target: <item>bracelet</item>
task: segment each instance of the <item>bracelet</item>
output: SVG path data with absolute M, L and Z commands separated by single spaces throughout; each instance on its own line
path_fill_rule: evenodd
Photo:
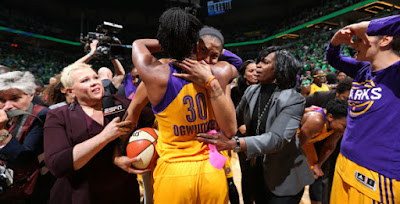
M 210 86 L 211 82 L 212 81 L 217 78 L 214 76 L 210 78 L 206 84 L 205 87 L 207 90 Z
M 93 54 L 89 53 L 88 54 L 92 57 L 94 57 Z

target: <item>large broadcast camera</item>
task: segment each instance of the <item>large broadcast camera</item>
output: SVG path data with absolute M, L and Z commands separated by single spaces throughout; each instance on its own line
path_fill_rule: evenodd
M 80 38 L 81 42 L 86 44 L 84 49 L 86 53 L 90 53 L 90 48 L 89 44 L 94 40 L 98 40 L 99 42 L 96 49 L 95 54 L 97 59 L 102 60 L 108 60 L 122 57 L 122 44 L 120 40 L 114 35 L 118 34 L 122 30 L 123 26 L 116 24 L 104 21 L 103 24 L 97 26 L 96 32 L 88 32 L 87 36 L 84 37 L 82 33 Z

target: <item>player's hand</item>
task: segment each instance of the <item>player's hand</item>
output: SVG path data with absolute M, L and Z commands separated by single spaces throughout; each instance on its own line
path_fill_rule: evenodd
M 332 37 L 331 41 L 331 45 L 334 47 L 336 47 L 342 44 L 346 44 L 351 45 L 352 43 L 353 34 L 350 29 L 346 28 L 343 28 L 336 32 L 334 36 Z
M 317 179 L 322 176 L 324 175 L 324 174 L 319 164 L 315 164 L 312 170 L 314 174 L 314 178 Z
M 115 156 L 113 161 L 115 165 L 127 172 L 131 174 L 142 174 L 151 171 L 150 169 L 141 170 L 133 168 L 132 165 L 133 162 L 140 161 L 141 158 L 138 157 L 130 158 L 126 156 Z
M 349 29 L 351 31 L 352 35 L 352 36 L 356 36 L 356 37 L 361 39 L 364 43 L 364 44 L 369 45 L 368 34 L 367 36 L 367 31 L 370 21 L 365 21 L 358 23 L 349 25 L 345 27 L 345 29 Z M 351 41 L 351 45 L 355 42 Z
M 355 41 L 354 43 L 353 37 L 355 36 L 363 41 L 364 44 L 369 45 L 370 45 L 370 43 L 368 39 L 368 36 L 366 32 L 368 28 L 369 22 L 370 21 L 366 21 L 358 23 L 349 25 L 341 29 L 335 33 L 331 40 L 331 45 L 335 47 L 341 45 L 339 44 L 343 44 L 354 45 Z
M 209 79 L 211 79 L 213 76 L 210 65 L 209 65 L 205 62 L 203 60 L 199 62 L 189 59 L 186 59 L 180 62 L 176 61 L 172 62 L 174 66 L 176 66 L 186 71 L 186 73 L 173 73 L 174 76 L 188 79 L 201 86 L 205 87 Z

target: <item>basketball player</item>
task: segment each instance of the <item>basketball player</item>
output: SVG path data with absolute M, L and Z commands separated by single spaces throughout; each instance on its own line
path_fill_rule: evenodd
M 183 63 L 195 63 L 199 68 L 200 78 L 193 78 L 189 81 L 175 77 L 173 73 L 183 72 L 171 64 L 163 64 L 150 54 L 152 50 L 160 44 L 167 53 L 174 59 L 181 60 L 189 56 L 197 42 L 197 36 L 202 24 L 194 17 L 177 8 L 173 8 L 166 11 L 160 18 L 160 24 L 157 36 L 159 41 L 146 39 L 136 40 L 132 46 L 132 58 L 147 89 L 147 94 L 157 118 L 160 133 L 157 145 L 157 151 L 160 157 L 154 172 L 154 199 L 155 203 L 167 201 L 173 203 L 228 203 L 226 178 L 223 170 L 219 170 L 211 166 L 208 159 L 208 149 L 206 145 L 195 140 L 195 135 L 200 132 L 206 132 L 213 129 L 219 128 L 230 137 L 236 133 L 236 124 L 233 106 L 232 102 L 228 100 L 219 84 L 219 80 L 215 80 L 210 68 L 205 62 L 186 61 Z
M 203 27 L 199 32 L 199 37 L 200 37 L 193 55 L 199 61 L 204 60 L 206 63 L 211 65 L 212 72 L 217 78 L 223 90 L 225 89 L 230 80 L 237 76 L 237 67 L 239 67 L 242 62 L 241 58 L 229 51 L 223 49 L 224 37 L 217 29 L 210 27 Z M 128 109 L 128 113 L 127 120 L 133 121 L 133 125 L 135 125 L 139 118 L 139 114 L 142 109 L 149 101 L 147 97 L 147 92 L 144 84 L 139 84 L 135 97 L 132 101 Z M 229 196 L 231 204 L 239 203 L 239 196 L 235 185 L 233 181 L 233 174 L 231 162 L 227 152 L 220 152 L 229 159 L 228 160 L 224 167 L 228 182 L 229 190 Z M 127 158 L 120 155 L 118 159 L 123 162 L 116 164 L 129 173 L 144 173 L 148 170 L 143 171 L 132 169 L 130 160 L 134 158 Z M 162 64 L 171 62 L 171 59 L 164 58 L 159 60 Z M 232 64 L 233 66 L 226 63 L 218 63 L 219 58 Z M 143 180 L 145 186 L 149 186 L 149 181 Z M 227 95 L 230 89 L 226 89 Z M 118 149 L 116 149 L 118 155 Z M 151 198 L 146 200 L 152 200 Z
M 314 183 L 310 186 L 309 191 L 311 202 L 317 204 L 322 202 L 322 178 L 318 178 L 324 175 L 321 167 L 335 149 L 337 143 L 343 134 L 346 127 L 347 105 L 347 101 L 336 99 L 327 103 L 326 109 L 317 110 L 305 113 L 301 121 L 301 126 L 298 131 L 299 141 L 306 153 L 308 161 L 316 179 Z M 326 139 L 321 146 L 314 146 L 314 143 L 324 140 Z
M 327 82 L 326 75 L 322 69 L 315 69 L 312 73 L 313 83 L 310 85 L 303 88 L 301 92 L 304 97 L 308 97 L 307 96 L 319 91 L 328 91 L 331 89 L 325 84 L 326 80 Z
M 337 160 L 331 196 L 331 203 L 400 203 L 400 128 L 399 124 L 400 118 L 400 71 L 400 58 L 399 54 L 400 46 L 400 14 L 370 21 L 366 21 L 344 27 L 333 36 L 327 50 L 327 59 L 330 65 L 341 70 L 354 79 L 353 85 L 349 97 L 349 115 L 347 121 L 347 128 L 344 134 L 341 145 L 341 153 Z M 354 59 L 341 54 L 340 44 L 348 44 L 354 47 L 357 52 Z

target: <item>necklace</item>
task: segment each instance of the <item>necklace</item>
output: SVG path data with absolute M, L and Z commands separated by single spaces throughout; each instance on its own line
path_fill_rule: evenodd
M 261 120 L 263 117 L 272 100 L 274 92 L 272 92 L 270 97 L 268 101 L 264 107 L 264 108 L 261 114 L 260 113 L 261 99 L 260 101 L 261 95 L 261 91 L 260 94 L 258 98 L 258 118 L 257 122 L 256 135 L 259 135 L 259 130 L 261 122 Z

